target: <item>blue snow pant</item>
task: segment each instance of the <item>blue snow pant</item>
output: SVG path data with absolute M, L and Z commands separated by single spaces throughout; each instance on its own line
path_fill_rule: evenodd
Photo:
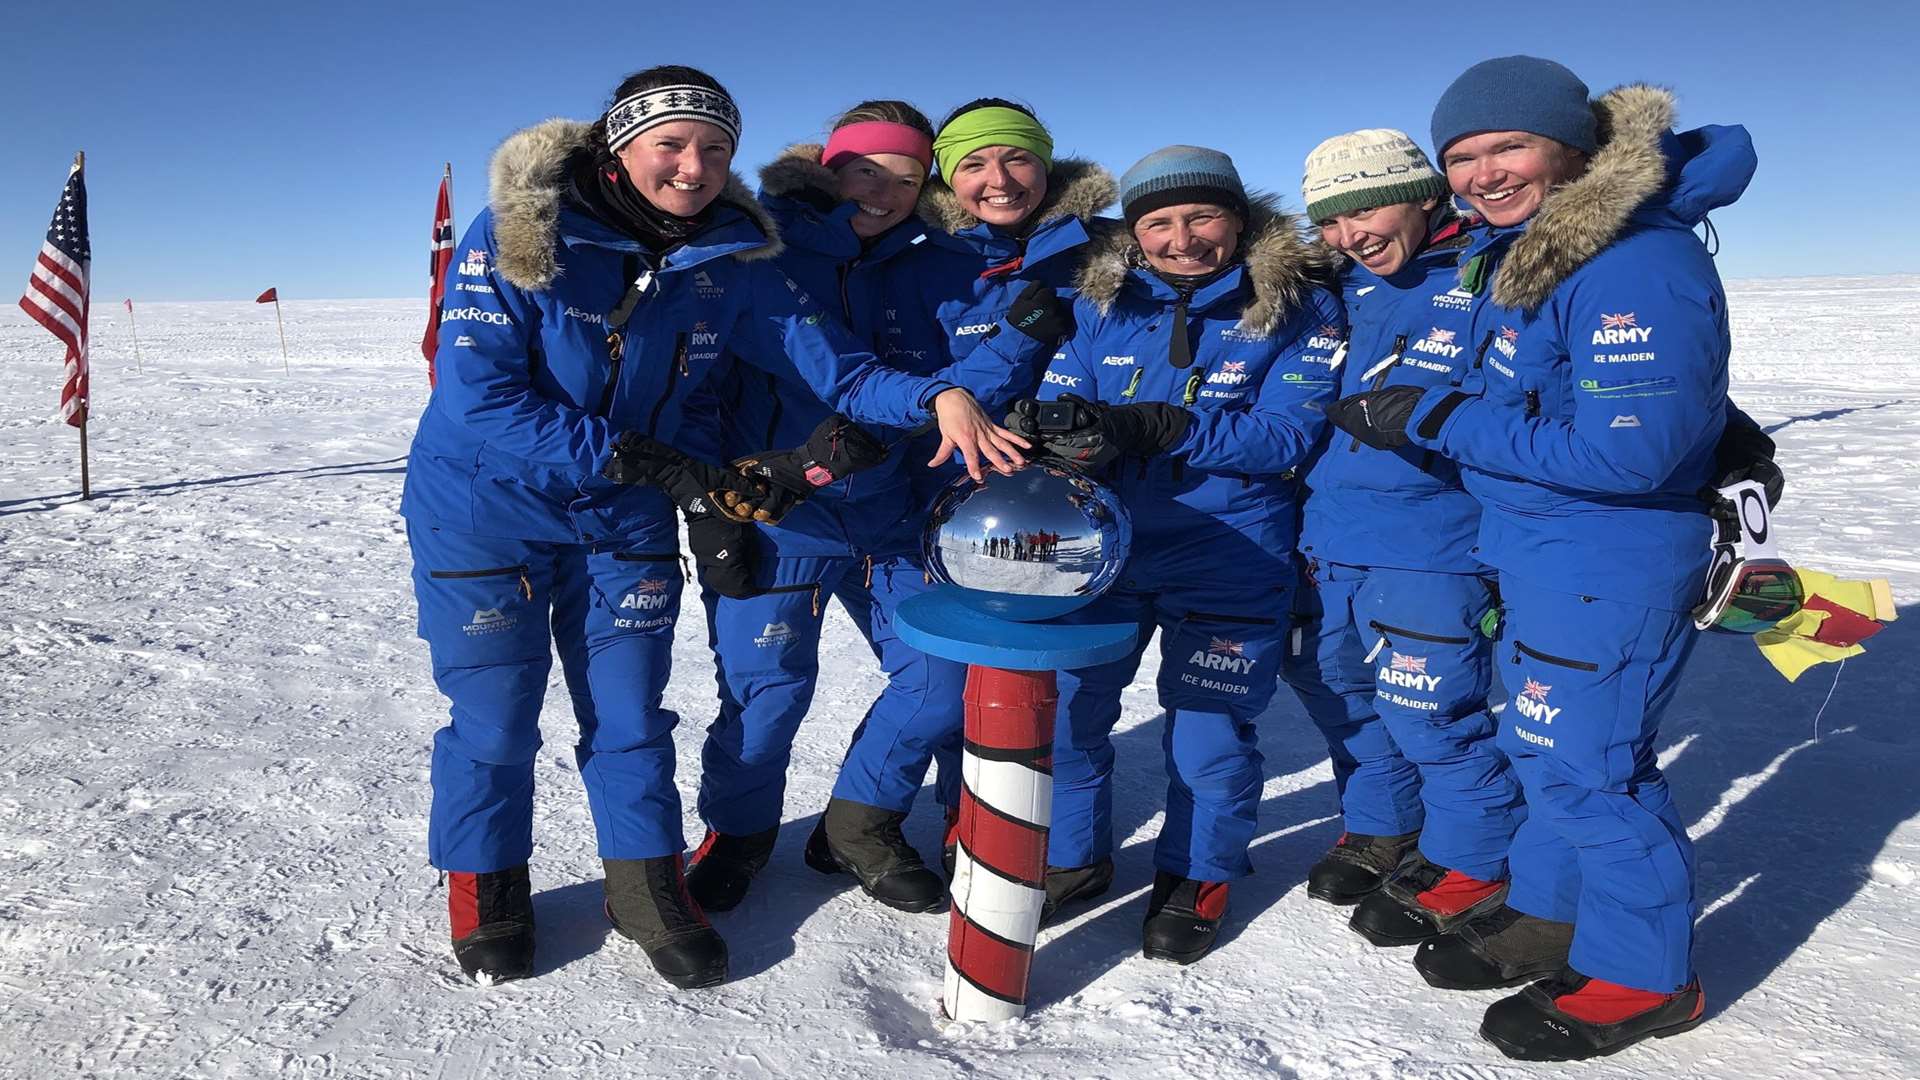
M 1165 818 L 1154 854 L 1157 869 L 1202 881 L 1227 881 L 1252 873 L 1248 850 L 1254 838 L 1264 777 L 1254 721 L 1270 704 L 1282 651 L 1291 586 L 1261 588 L 1216 583 L 1167 585 L 1152 593 L 1119 586 L 1068 618 L 1084 622 L 1135 622 L 1141 630 L 1132 654 L 1103 665 L 1059 673 L 1053 772 L 1053 815 L 1047 862 L 1056 867 L 1082 867 L 1111 857 L 1113 846 L 1111 815 L 1114 750 L 1109 736 L 1121 717 L 1121 692 L 1131 683 L 1156 625 L 1161 633 L 1158 699 L 1166 714 L 1162 745 L 1169 777 Z
M 1513 696 L 1502 717 L 1498 739 L 1520 777 L 1532 811 L 1515 838 L 1510 855 L 1512 886 L 1507 903 L 1521 912 L 1575 925 L 1570 965 L 1582 974 L 1639 989 L 1668 993 L 1691 981 L 1693 850 L 1654 755 L 1660 717 L 1671 700 L 1697 637 L 1688 614 L 1539 589 L 1501 575 L 1507 626 L 1499 647 L 1504 679 Z
M 762 831 L 780 824 L 787 769 L 797 731 L 810 706 L 819 673 L 819 650 L 826 597 L 838 598 L 873 649 L 889 681 L 854 734 L 833 792 L 835 797 L 895 811 L 908 811 L 932 761 L 939 759 L 942 802 L 956 804 L 966 665 L 931 657 L 904 644 L 894 628 L 894 612 L 902 601 L 929 589 L 918 561 L 903 555 L 872 557 L 789 557 L 768 560 L 761 570 L 770 591 L 742 601 L 704 591 L 721 706 L 704 746 L 698 807 L 701 817 L 716 832 L 738 836 Z
M 482 873 L 526 864 L 531 856 L 535 757 L 542 743 L 538 723 L 554 652 L 558 652 L 580 732 L 575 751 L 603 859 L 636 859 L 675 854 L 684 849 L 672 734 L 679 717 L 662 706 L 683 582 L 674 542 L 639 546 L 558 544 L 470 535 L 408 523 L 420 636 L 429 643 L 436 684 L 451 703 L 450 722 L 436 733 L 431 768 L 430 860 L 438 869 Z
M 1527 811 L 1519 782 L 1495 741 L 1495 724 L 1488 711 L 1493 644 L 1480 630 L 1481 619 L 1494 605 L 1490 581 L 1477 575 L 1413 571 L 1308 560 L 1296 602 L 1296 637 L 1290 646 L 1283 674 L 1328 742 L 1346 829 L 1366 835 L 1400 835 L 1421 830 L 1419 848 L 1427 860 L 1487 882 L 1506 878 L 1508 848 Z

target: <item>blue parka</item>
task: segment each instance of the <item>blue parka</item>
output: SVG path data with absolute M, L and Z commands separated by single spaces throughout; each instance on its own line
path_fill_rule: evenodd
M 1461 573 L 1484 571 L 1472 551 L 1479 532 L 1480 507 L 1463 486 L 1456 463 L 1426 448 L 1378 451 L 1332 429 L 1307 475 L 1308 496 L 1303 511 L 1301 551 L 1310 556 L 1356 566 Z M 1498 333 L 1488 317 L 1483 277 L 1464 255 L 1473 238 L 1462 219 L 1449 216 L 1439 222 L 1421 251 L 1396 273 L 1383 278 L 1350 261 L 1340 279 L 1349 326 L 1346 351 L 1336 370 L 1340 397 L 1388 386 L 1451 387 L 1478 394 L 1483 382 L 1481 367 Z
M 1335 398 L 1331 363 L 1347 331 L 1338 297 L 1317 282 L 1332 278 L 1322 253 L 1304 244 L 1294 220 L 1263 202 L 1254 205 L 1245 235 L 1245 259 L 1195 291 L 1184 306 L 1193 363 L 1176 369 L 1171 362 L 1173 325 L 1182 297 L 1169 283 L 1139 265 L 1129 233 L 1111 225 L 1077 279 L 1076 334 L 1053 359 L 1037 397 L 1049 401 L 1069 392 L 1106 403 L 1168 402 L 1191 410 L 1195 418 L 1179 444 L 1151 458 L 1122 457 L 1106 477 L 1132 512 L 1134 545 L 1125 580 L 1139 590 L 1176 582 L 1245 582 L 1250 588 L 1279 586 L 1293 581 L 1300 469 L 1323 434 L 1325 405 Z
M 1414 442 L 1460 461 L 1467 487 L 1484 505 L 1479 554 L 1483 561 L 1533 586 L 1676 611 L 1688 610 L 1700 597 L 1711 529 L 1699 492 L 1713 480 L 1715 448 L 1732 405 L 1727 398 L 1730 340 L 1725 294 L 1709 253 L 1693 231 L 1710 210 L 1735 202 L 1751 178 L 1757 159 L 1745 128 L 1714 126 L 1675 135 L 1670 92 L 1632 85 L 1609 92 L 1596 103 L 1611 119 L 1611 139 L 1597 150 L 1585 175 L 1552 194 L 1536 215 L 1518 227 L 1487 230 L 1477 245 L 1509 243 L 1492 280 L 1496 338 L 1487 359 L 1485 395 L 1473 398 L 1429 391 L 1408 426 Z
M 857 206 L 838 200 L 836 177 L 820 163 L 820 145 L 794 145 L 762 170 L 760 202 L 778 226 L 786 248 L 773 263 L 848 328 L 864 349 L 885 353 L 889 338 L 884 289 L 915 250 L 928 242 L 929 230 L 917 217 L 910 217 L 865 246 L 851 226 Z M 886 463 L 815 491 L 777 526 L 760 527 L 765 543 L 778 555 L 853 555 L 910 550 L 917 546 L 918 521 L 907 475 L 906 432 L 892 429 L 875 433 L 897 447 Z M 832 412 L 796 367 L 767 363 L 761 371 L 737 365 L 710 387 L 724 421 L 707 456 L 726 461 L 751 452 L 797 446 Z M 943 383 L 993 390 L 1009 370 L 1037 370 L 1052 351 L 1001 322 L 977 338 L 981 346 L 930 375 Z
M 586 146 L 588 124 L 554 119 L 522 131 L 505 141 L 491 163 L 490 207 L 479 215 L 457 250 L 439 330 L 439 379 L 414 439 L 400 511 L 416 523 L 472 534 L 561 543 L 635 542 L 673 546 L 677 527 L 663 490 L 616 484 L 601 477 L 615 435 L 633 430 L 678 444 L 688 396 L 731 355 L 780 371 L 798 370 L 837 410 L 862 421 L 903 426 L 925 419 L 927 401 L 948 385 L 881 367 L 798 286 L 767 260 L 781 251 L 777 232 L 737 179 L 730 179 L 705 230 L 659 260 L 630 238 L 576 208 L 566 197 L 566 161 Z M 606 323 L 636 280 L 644 285 L 640 299 L 612 341 Z

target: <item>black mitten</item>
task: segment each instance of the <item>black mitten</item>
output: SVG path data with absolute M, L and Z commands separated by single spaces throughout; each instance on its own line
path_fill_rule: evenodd
M 800 448 L 745 456 L 734 461 L 733 467 L 745 476 L 760 479 L 802 498 L 814 490 L 881 463 L 887 458 L 888 448 L 856 424 L 838 414 L 821 421 Z
M 761 594 L 754 580 L 754 545 L 751 526 L 711 514 L 687 517 L 689 545 L 700 580 L 720 595 L 735 599 L 745 599 Z
M 1062 298 L 1050 287 L 1043 282 L 1035 280 L 1017 297 L 1004 318 L 1017 331 L 1050 347 L 1056 347 L 1076 332 L 1071 302 Z
M 1784 475 L 1775 463 L 1775 443 L 1767 433 L 1744 412 L 1730 405 L 1723 433 L 1716 447 L 1716 479 L 1711 493 L 1701 493 L 1711 501 L 1721 488 L 1745 481 L 1755 481 L 1763 486 L 1769 510 L 1777 506 L 1784 489 Z
M 663 488 L 689 518 L 711 513 L 739 523 L 754 521 L 776 524 L 791 508 L 795 501 L 790 493 L 729 470 L 704 463 L 650 437 L 627 431 L 614 440 L 612 456 L 602 473 L 606 478 L 622 484 L 652 484 Z

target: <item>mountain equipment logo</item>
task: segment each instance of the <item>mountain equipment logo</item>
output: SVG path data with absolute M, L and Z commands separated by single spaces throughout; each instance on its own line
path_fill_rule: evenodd
M 774 622 L 765 624 L 762 634 L 753 639 L 757 647 L 783 646 L 792 643 L 797 636 L 786 622 Z
M 470 636 L 478 636 L 506 631 L 518 623 L 517 617 L 504 614 L 499 608 L 493 609 L 476 609 L 470 622 L 463 627 L 463 632 Z
M 1648 342 L 1653 331 L 1652 327 L 1638 327 L 1635 312 L 1617 314 L 1601 314 L 1601 328 L 1593 332 L 1592 345 L 1616 345 Z
M 459 264 L 457 272 L 462 275 L 473 276 L 481 276 L 487 273 L 488 252 L 484 249 L 469 249 L 465 260 Z
M 1615 415 L 1609 428 L 1638 428 L 1642 426 L 1637 414 Z
M 1533 721 L 1550 725 L 1563 709 L 1560 707 L 1551 707 L 1546 703 L 1552 685 L 1541 683 L 1531 678 L 1527 678 L 1520 693 L 1516 696 L 1515 703 L 1516 710 L 1524 717 Z
M 697 295 L 703 299 L 718 299 L 724 295 L 724 287 L 716 285 L 705 270 L 695 271 L 693 278 L 693 282 Z M 799 293 L 790 280 L 789 286 L 795 288 L 795 292 L 803 302 L 807 302 L 807 298 L 803 293 Z
M 472 347 L 476 344 L 474 340 L 471 336 L 465 335 L 458 335 L 454 343 L 454 347 Z

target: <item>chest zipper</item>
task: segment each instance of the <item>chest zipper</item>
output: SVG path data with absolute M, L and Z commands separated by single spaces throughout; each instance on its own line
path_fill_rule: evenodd
M 1538 418 L 1541 414 L 1541 400 L 1540 391 L 1533 389 L 1525 390 L 1525 417 L 1530 418 Z
M 1407 345 L 1407 336 L 1403 334 L 1396 337 L 1391 354 L 1362 374 L 1362 380 L 1373 379 L 1369 390 L 1379 390 L 1384 386 L 1393 368 L 1400 363 Z M 1350 443 L 1349 452 L 1357 452 L 1361 445 L 1360 440 L 1355 436 Z
M 1477 372 L 1482 368 L 1485 356 L 1490 347 L 1496 332 L 1490 330 L 1485 335 L 1476 352 L 1471 370 Z M 1457 387 L 1464 381 L 1465 375 L 1464 370 L 1460 379 L 1452 384 Z
M 675 388 L 674 380 L 670 377 L 660 396 L 650 414 L 647 431 L 650 433 L 656 430 L 662 413 Z M 674 365 L 680 376 L 686 376 L 689 370 L 687 357 L 688 341 L 688 333 L 676 333 Z
M 596 412 L 603 417 L 610 417 L 610 412 L 621 374 L 624 356 L 624 339 L 619 330 L 608 332 L 606 339 L 609 355 L 609 375 Z
M 1144 376 L 1144 369 L 1136 367 L 1125 388 L 1121 395 L 1123 399 L 1132 399 L 1136 394 Z
M 768 393 L 773 403 L 767 426 L 766 435 L 763 446 L 773 448 L 778 424 L 783 412 L 783 401 L 776 378 L 770 373 L 765 373 Z

